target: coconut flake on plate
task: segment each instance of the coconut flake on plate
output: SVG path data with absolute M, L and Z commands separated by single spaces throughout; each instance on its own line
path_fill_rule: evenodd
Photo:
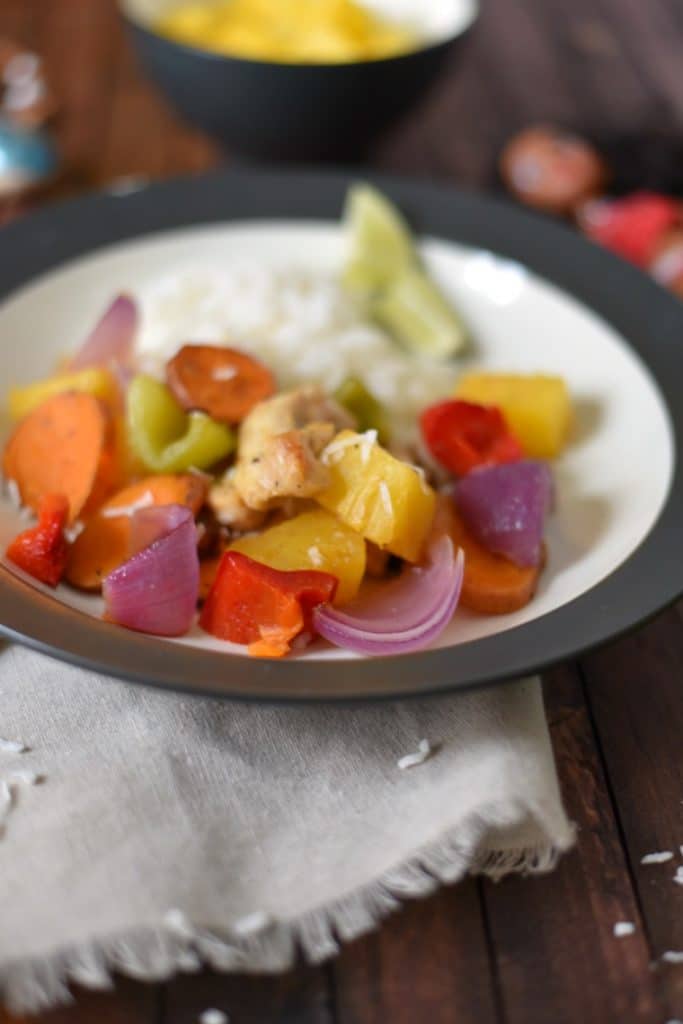
M 123 505 L 106 508 L 100 513 L 103 518 L 114 518 L 124 516 L 132 517 L 138 511 L 150 507 L 154 505 L 154 496 L 150 490 L 146 490 L 140 497 L 128 505 Z
M 431 745 L 427 739 L 421 739 L 418 744 L 418 748 L 416 752 L 405 755 L 398 760 L 397 765 L 400 770 L 406 770 L 422 764 L 429 758 L 433 751 Z
M 380 481 L 379 486 L 379 493 L 382 504 L 385 511 L 388 516 L 393 516 L 393 504 L 388 486 L 385 481 Z
M 378 437 L 378 433 L 376 429 L 370 429 L 361 435 L 361 462 L 364 466 L 368 463 L 374 446 L 376 445 Z
M 73 543 L 83 531 L 86 525 L 80 520 L 76 520 L 71 526 L 64 528 L 63 532 L 66 539 L 69 543 Z
M 620 938 L 632 935 L 636 930 L 634 922 L 621 921 L 615 923 L 613 927 L 613 933 L 615 937 Z
M 232 379 L 238 375 L 238 370 L 233 366 L 218 367 L 213 370 L 210 377 L 216 382 L 226 382 Z
M 307 550 L 308 556 L 314 566 L 319 567 L 324 564 L 324 560 L 319 548 L 315 545 L 311 545 Z
M 345 450 L 360 445 L 361 449 L 361 461 L 365 463 L 369 457 L 369 453 L 377 439 L 377 430 L 369 430 L 360 435 L 354 434 L 348 437 L 338 438 L 333 439 L 325 448 L 320 457 L 320 461 L 326 466 L 340 461 Z M 368 452 L 366 457 L 365 452 Z

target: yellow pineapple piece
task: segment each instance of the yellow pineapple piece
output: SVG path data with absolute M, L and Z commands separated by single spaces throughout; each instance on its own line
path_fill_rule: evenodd
M 347 525 L 375 544 L 410 562 L 419 560 L 434 517 L 436 501 L 435 493 L 426 483 L 420 471 L 394 457 L 373 440 L 370 431 L 367 436 L 344 430 L 328 445 L 323 457 L 330 469 L 331 481 L 326 489 L 315 496 L 315 500 L 334 513 Z
M 244 537 L 231 544 L 231 549 L 278 570 L 315 570 L 330 573 L 338 578 L 339 584 L 334 603 L 340 605 L 349 601 L 356 595 L 365 572 L 366 562 L 366 545 L 362 537 L 324 509 L 313 509 L 265 530 L 261 533 Z
M 510 429 L 517 437 L 528 456 L 541 458 L 552 458 L 560 454 L 567 440 L 571 423 L 571 402 L 567 387 L 563 379 L 555 376 L 482 373 L 469 373 L 460 378 L 454 395 L 458 398 L 500 408 Z

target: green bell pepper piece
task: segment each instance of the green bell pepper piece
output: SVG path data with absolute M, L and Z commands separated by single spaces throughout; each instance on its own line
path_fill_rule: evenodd
M 158 473 L 179 473 L 192 468 L 207 469 L 231 453 L 235 445 L 234 435 L 230 428 L 213 420 L 203 412 L 184 412 L 164 383 L 141 373 L 132 380 L 127 394 L 127 426 L 130 446 L 148 470 Z
M 356 418 L 358 431 L 363 432 L 370 429 L 377 429 L 378 439 L 382 444 L 387 443 L 389 433 L 386 413 L 382 405 L 369 391 L 361 380 L 355 377 L 348 377 L 334 393 L 334 398 Z

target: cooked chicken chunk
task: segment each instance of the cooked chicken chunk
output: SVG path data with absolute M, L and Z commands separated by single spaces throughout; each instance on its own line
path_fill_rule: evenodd
M 212 486 L 209 492 L 208 501 L 219 523 L 238 533 L 248 532 L 259 529 L 263 525 L 267 512 L 250 508 L 246 505 L 236 488 L 231 475 L 226 475 L 222 480 Z
M 258 404 L 245 419 L 241 426 L 235 471 L 232 479 L 236 490 L 247 507 L 258 510 L 276 507 L 286 498 L 308 498 L 327 486 L 329 471 L 320 460 L 321 453 L 339 430 L 354 426 L 353 417 L 319 388 L 311 386 L 286 393 Z

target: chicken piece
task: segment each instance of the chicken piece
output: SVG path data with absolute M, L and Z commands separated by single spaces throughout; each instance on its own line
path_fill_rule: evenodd
M 276 507 L 288 498 L 307 498 L 324 489 L 329 482 L 329 471 L 320 460 L 321 453 L 337 432 L 354 424 L 353 417 L 318 387 L 310 386 L 286 393 L 258 404 L 244 420 L 240 430 L 237 459 L 233 480 L 235 486 L 246 507 L 258 510 Z
M 259 529 L 263 525 L 267 512 L 247 507 L 236 488 L 233 479 L 234 473 L 231 472 L 209 489 L 208 502 L 218 522 L 223 525 L 229 527 L 232 532 L 241 533 L 248 532 Z

